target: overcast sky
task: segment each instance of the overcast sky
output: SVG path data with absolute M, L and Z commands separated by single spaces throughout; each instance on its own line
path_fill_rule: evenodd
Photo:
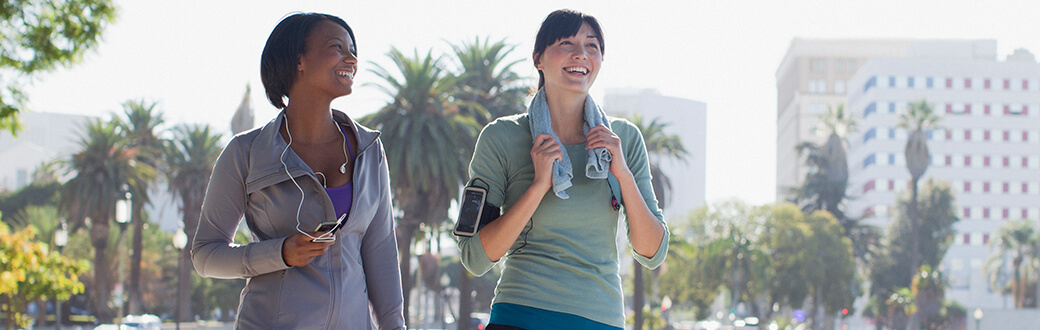
M 390 98 L 365 83 L 377 83 L 370 60 L 388 68 L 394 67 L 385 55 L 393 45 L 406 53 L 450 54 L 449 42 L 471 41 L 476 37 L 506 40 L 517 45 L 512 58 L 526 60 L 516 66 L 520 75 L 537 76 L 530 60 L 534 36 L 542 19 L 553 9 L 574 8 L 596 16 L 605 31 L 605 53 L 603 66 L 591 94 L 601 100 L 606 88 L 655 88 L 665 95 L 691 99 L 707 103 L 707 202 L 736 198 L 755 204 L 773 202 L 775 189 L 776 107 L 775 71 L 793 38 L 887 38 L 996 39 L 1000 59 L 1019 47 L 1040 52 L 1040 35 L 1038 28 L 1039 1 L 639 1 L 395 1 L 117 1 L 120 16 L 108 27 L 99 46 L 78 65 L 42 75 L 28 92 L 31 110 L 102 116 L 121 110 L 120 104 L 129 99 L 157 100 L 169 123 L 207 123 L 229 134 L 229 121 L 249 83 L 258 126 L 266 122 L 277 112 L 265 99 L 259 76 L 259 57 L 267 36 L 281 18 L 292 11 L 318 11 L 343 17 L 355 30 L 360 61 L 356 92 L 332 104 L 355 117 L 375 111 Z

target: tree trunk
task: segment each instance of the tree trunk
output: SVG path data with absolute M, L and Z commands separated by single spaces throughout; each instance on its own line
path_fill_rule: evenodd
M 128 290 L 128 295 L 129 299 L 128 306 L 128 315 L 137 315 L 143 313 L 143 307 L 141 299 L 140 281 L 141 265 L 143 246 L 142 239 L 144 223 L 143 212 L 143 201 L 134 201 L 132 204 L 133 210 L 132 215 L 133 228 L 132 251 L 130 262 L 130 276 Z
M 179 311 L 179 322 L 190 322 L 194 321 L 191 299 L 192 275 L 192 266 L 190 258 L 190 248 L 187 247 L 179 252 L 179 267 L 177 295 L 179 300 L 177 308 Z
M 911 224 L 911 256 L 910 269 L 911 279 L 917 272 L 921 265 L 921 258 L 919 246 L 920 242 L 919 234 L 920 230 L 918 207 L 918 182 L 921 177 L 912 177 L 912 192 L 908 213 Z
M 401 275 L 403 294 L 403 308 L 405 320 L 405 324 L 411 325 L 410 318 L 410 292 L 414 284 L 411 277 L 411 244 L 413 236 L 418 227 L 417 222 L 413 221 L 400 221 L 396 229 L 396 236 L 399 252 L 399 263 Z
M 633 329 L 643 329 L 644 317 L 643 312 L 645 304 L 644 276 L 644 272 L 641 265 L 637 261 L 633 259 L 633 302 L 634 318 Z
M 459 272 L 459 315 L 456 322 L 458 326 L 458 330 L 470 330 L 470 315 L 473 309 L 472 290 L 472 280 L 469 275 L 468 271 L 464 267 L 458 266 Z
M 108 260 L 106 254 L 108 241 L 109 231 L 108 217 L 102 215 L 96 217 L 91 226 L 90 233 L 92 245 L 95 249 L 94 276 L 94 287 L 92 291 L 92 305 L 93 313 L 101 323 L 108 323 L 112 322 L 115 316 L 115 312 L 109 307 L 108 303 L 111 297 L 111 287 L 109 279 L 109 273 Z

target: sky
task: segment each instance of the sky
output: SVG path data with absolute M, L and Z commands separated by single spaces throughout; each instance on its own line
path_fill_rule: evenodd
M 673 1 L 571 1 L 549 0 L 504 1 L 198 1 L 115 1 L 119 9 L 116 21 L 107 27 L 98 46 L 77 64 L 40 75 L 27 92 L 30 110 L 109 117 L 127 100 L 157 101 L 169 125 L 202 122 L 230 135 L 230 119 L 242 99 L 247 84 L 253 88 L 250 95 L 259 127 L 277 113 L 265 98 L 259 74 L 259 58 L 268 34 L 282 17 L 293 11 L 324 12 L 344 18 L 355 32 L 360 61 L 354 94 L 336 100 L 332 106 L 356 117 L 375 111 L 391 99 L 372 85 L 380 82 L 369 70 L 376 64 L 393 69 L 386 54 L 393 46 L 405 53 L 443 55 L 445 64 L 451 67 L 451 45 L 485 38 L 517 45 L 509 59 L 522 61 L 514 67 L 521 76 L 538 77 L 530 59 L 537 27 L 550 11 L 562 8 L 576 9 L 597 17 L 604 31 L 605 51 L 601 72 L 589 94 L 601 100 L 607 88 L 653 88 L 663 94 L 707 103 L 706 196 L 708 204 L 733 198 L 757 205 L 775 201 L 776 135 L 776 71 L 793 38 L 814 39 L 996 39 L 1000 59 L 1019 47 L 1040 53 L 1040 33 L 1036 32 L 1039 1 L 887 1 Z

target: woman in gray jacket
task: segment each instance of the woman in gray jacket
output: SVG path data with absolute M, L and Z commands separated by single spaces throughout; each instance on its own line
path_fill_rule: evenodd
M 250 329 L 404 329 L 402 289 L 392 220 L 388 168 L 378 133 L 362 126 L 331 106 L 332 100 L 351 93 L 358 62 L 353 31 L 341 18 L 325 14 L 301 13 L 285 17 L 270 34 L 261 57 L 261 76 L 269 101 L 282 111 L 265 126 L 233 137 L 218 159 L 208 186 L 199 225 L 191 250 L 194 267 L 203 277 L 248 279 L 241 293 L 235 328 Z M 239 245 L 232 242 L 242 216 L 254 236 L 251 244 Z

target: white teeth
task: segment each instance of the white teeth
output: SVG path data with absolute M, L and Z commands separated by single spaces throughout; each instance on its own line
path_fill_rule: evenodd
M 585 68 L 581 67 L 568 67 L 570 68 L 565 68 L 566 71 L 571 72 L 579 72 L 585 74 L 589 73 L 587 72 L 589 71 Z
M 354 78 L 354 72 L 340 71 L 335 73 L 338 75 L 352 79 Z

